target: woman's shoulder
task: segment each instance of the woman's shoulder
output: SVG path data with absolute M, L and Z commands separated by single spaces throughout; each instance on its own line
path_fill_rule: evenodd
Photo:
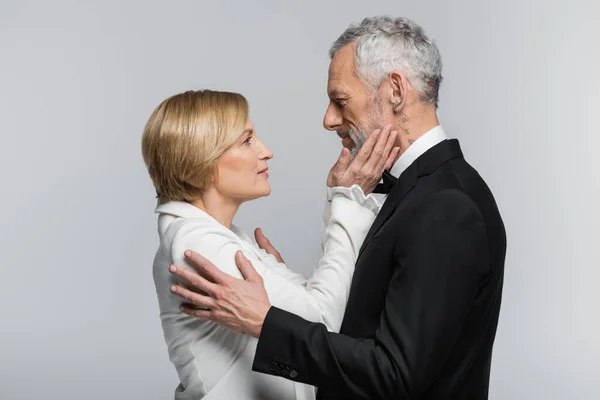
M 200 244 L 202 243 L 215 244 L 215 242 L 225 243 L 230 242 L 235 242 L 239 241 L 239 237 L 235 233 L 216 221 L 204 218 L 197 218 L 183 218 L 177 222 L 176 231 L 173 236 L 173 244 L 191 242 Z
M 249 236 L 238 226 L 232 225 L 230 229 L 224 226 L 216 221 L 203 218 L 187 218 L 181 221 L 178 221 L 177 232 L 173 235 L 172 248 L 184 246 L 188 246 L 191 249 L 207 249 L 212 253 L 215 249 L 234 246 L 256 254 L 261 252 Z
M 235 233 L 241 231 L 237 227 L 229 229 L 218 223 L 190 218 L 180 222 L 177 232 L 174 236 L 170 249 L 172 262 L 179 265 L 184 265 L 185 261 L 184 254 L 186 250 L 191 250 L 196 252 L 211 262 L 224 272 L 237 278 L 243 279 L 241 274 L 235 263 L 235 254 L 240 250 L 252 261 L 256 260 L 257 252 L 249 243 Z
M 235 234 L 225 227 L 204 211 L 188 203 L 184 202 L 172 201 L 158 206 L 155 211 L 158 215 L 159 234 L 162 241 L 168 244 L 176 241 L 180 241 L 191 235 L 195 237 L 207 235 L 214 235 L 229 239 L 235 238 Z
M 159 214 L 159 230 L 162 244 L 167 252 L 171 254 L 174 263 L 181 260 L 184 250 L 193 250 L 203 255 L 209 259 L 227 254 L 233 254 L 240 249 L 256 254 L 258 250 L 250 238 L 242 229 L 235 225 L 228 228 L 220 223 L 210 215 L 188 203 L 172 202 L 156 208 Z

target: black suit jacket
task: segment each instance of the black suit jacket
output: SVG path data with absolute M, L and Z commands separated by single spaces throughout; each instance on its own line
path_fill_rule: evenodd
M 328 332 L 324 325 L 310 322 L 272 306 L 261 332 L 253 366 L 254 370 L 318 386 L 318 399 L 487 399 L 491 359 L 500 308 L 506 247 L 505 229 L 494 198 L 484 180 L 464 159 L 457 140 L 445 140 L 427 151 L 406 170 L 395 184 L 366 238 L 357 262 L 344 320 L 339 334 Z

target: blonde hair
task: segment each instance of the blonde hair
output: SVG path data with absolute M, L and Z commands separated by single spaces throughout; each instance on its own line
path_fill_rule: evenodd
M 248 102 L 242 95 L 235 93 L 206 90 L 189 91 L 172 96 L 165 100 L 154 110 L 145 127 L 142 140 L 142 150 L 143 158 L 161 204 L 170 201 L 192 201 L 198 198 L 202 190 L 213 184 L 217 159 L 241 136 L 248 120 Z

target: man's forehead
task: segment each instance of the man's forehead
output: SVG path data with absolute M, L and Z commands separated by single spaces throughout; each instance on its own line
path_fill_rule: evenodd
M 329 75 L 330 77 L 343 74 L 354 71 L 354 59 L 355 45 L 356 44 L 352 43 L 345 46 L 338 51 L 333 58 L 330 63 L 329 68 Z
M 354 51 L 355 45 L 352 43 L 339 50 L 330 62 L 328 74 L 328 92 L 331 97 L 335 97 L 349 90 L 349 86 L 354 84 L 358 78 L 356 75 L 354 67 Z

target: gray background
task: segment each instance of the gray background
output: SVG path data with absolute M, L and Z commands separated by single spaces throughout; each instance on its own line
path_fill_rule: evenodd
M 469 161 L 479 170 L 494 191 L 507 226 L 509 242 L 503 305 L 493 361 L 490 399 L 600 399 L 599 267 L 597 238 L 600 202 L 597 116 L 600 105 L 598 4 L 593 1 L 333 1 L 156 2 L 0 1 L 0 168 L 1 174 L 0 399 L 170 399 L 178 378 L 168 360 L 159 321 L 150 267 L 157 242 L 154 193 L 139 153 L 142 128 L 153 108 L 166 96 L 188 89 L 209 88 L 242 92 L 248 98 L 257 132 L 276 154 L 270 165 L 273 195 L 242 207 L 236 222 L 248 231 L 261 225 L 293 268 L 308 273 L 316 264 L 325 176 L 339 151 L 339 139 L 320 125 L 326 105 L 327 51 L 331 42 L 352 22 L 377 13 L 414 18 L 437 40 L 445 65 L 440 107 L 440 120 L 450 136 L 459 138 Z

